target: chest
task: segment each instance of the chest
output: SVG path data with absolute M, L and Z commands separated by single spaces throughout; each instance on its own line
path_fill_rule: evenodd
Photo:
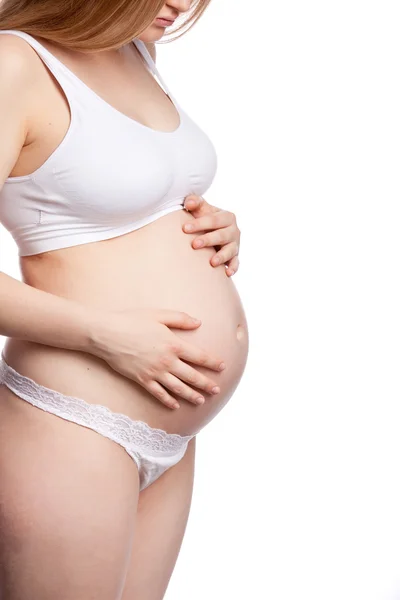
M 109 112 L 94 114 L 83 122 L 71 122 L 74 133 L 70 138 L 66 147 L 67 153 L 52 164 L 52 176 L 73 204 L 75 212 L 88 211 L 92 219 L 95 213 L 107 219 L 133 214 L 140 216 L 180 201 L 189 193 L 202 194 L 207 190 L 215 176 L 217 165 L 217 155 L 213 144 L 204 131 L 181 109 L 179 126 L 172 132 L 154 131 L 140 124 L 114 114 L 109 119 Z

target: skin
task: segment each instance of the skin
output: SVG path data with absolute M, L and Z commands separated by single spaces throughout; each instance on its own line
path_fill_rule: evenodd
M 162 600 L 181 547 L 190 508 L 193 488 L 196 436 L 190 443 L 183 459 L 140 493 L 136 466 L 123 448 L 95 432 L 38 409 L 14 395 L 8 388 L 0 387 L 0 593 L 4 600 L 89 600 Z M 25 281 L 37 288 L 74 298 L 99 310 L 126 308 L 121 302 L 127 298 L 133 307 L 154 303 L 163 294 L 165 308 L 176 308 L 177 298 L 182 298 L 183 306 L 203 320 L 202 327 L 194 331 L 178 331 L 179 336 L 222 354 L 229 368 L 212 376 L 222 392 L 212 399 L 208 393 L 202 407 L 183 401 L 179 410 L 171 411 L 125 378 L 119 377 L 93 356 L 8 339 L 5 348 L 7 361 L 20 372 L 50 388 L 97 403 L 170 432 L 197 433 L 224 405 L 236 388 L 246 363 L 248 343 L 245 318 L 227 269 L 238 270 L 239 233 L 231 213 L 209 205 L 198 196 L 193 207 L 188 196 L 186 211 L 177 211 L 134 233 L 102 243 L 81 246 L 22 259 L 20 268 Z M 15 110 L 24 101 L 26 118 L 18 121 L 20 129 L 7 136 L 21 141 L 20 146 L 10 143 L 5 170 L 13 177 L 34 171 L 58 145 L 69 125 L 69 109 L 58 87 L 41 62 L 20 39 L 1 37 L 0 46 L 7 43 L 7 64 L 15 73 L 15 61 L 28 65 L 15 98 Z M 132 117 L 156 129 L 172 130 L 176 124 L 176 112 L 135 61 L 136 81 L 154 95 L 156 107 L 151 115 L 130 84 L 132 72 L 127 73 L 123 55 L 118 52 L 104 52 L 86 59 L 47 44 L 56 55 L 110 102 L 126 112 L 136 106 Z M 193 269 L 197 278 L 213 288 L 213 293 L 188 296 L 186 282 L 173 268 L 175 256 L 179 256 L 191 290 L 197 281 L 189 279 Z M 189 9 L 190 0 L 168 0 L 158 16 L 175 16 Z M 140 38 L 150 44 L 161 38 L 165 30 L 153 23 Z M 125 257 L 140 256 L 143 251 L 148 259 L 145 274 L 139 261 L 123 262 Z M 151 292 L 134 284 L 148 276 L 155 284 Z M 171 266 L 171 272 L 161 272 L 157 266 L 164 257 Z M 203 238 L 204 248 L 194 249 L 194 239 Z M 119 276 L 118 265 L 122 274 L 130 267 L 131 279 Z M 185 232 L 187 222 L 198 227 L 194 232 Z M 212 260 L 219 254 L 223 262 L 215 267 Z M 112 283 L 104 287 L 104 270 Z M 170 235 L 178 226 L 183 235 Z M 170 304 L 165 290 L 172 290 Z M 208 368 L 198 370 L 209 377 Z M 134 98 L 128 107 L 126 97 Z M 108 88 L 100 88 L 104 80 Z
M 240 231 L 236 222 L 236 216 L 232 212 L 221 209 L 211 205 L 201 196 L 193 194 L 186 197 L 184 206 L 196 219 L 197 221 L 183 227 L 183 231 L 186 233 L 208 230 L 209 233 L 196 237 L 192 241 L 192 248 L 197 249 L 204 247 L 220 247 L 211 258 L 209 263 L 214 267 L 225 263 L 227 276 L 231 276 L 236 273 L 239 267 L 239 260 L 238 256 L 240 244 Z M 153 39 L 157 34 L 146 30 L 140 38 L 144 41 L 155 62 L 156 60 L 156 48 Z M 173 12 L 162 12 L 162 16 L 174 18 L 177 14 Z
M 192 233 L 208 229 L 208 233 L 201 236 L 196 236 L 192 241 L 192 247 L 195 249 L 206 247 L 221 247 L 215 253 L 210 260 L 210 264 L 214 267 L 224 263 L 227 267 L 226 272 L 227 276 L 231 276 L 238 271 L 239 264 L 239 260 L 238 256 L 240 244 L 240 231 L 237 225 L 234 213 L 220 209 L 207 203 L 202 196 L 191 195 L 186 197 L 184 206 L 197 219 L 192 223 L 183 226 L 183 231 L 187 233 Z

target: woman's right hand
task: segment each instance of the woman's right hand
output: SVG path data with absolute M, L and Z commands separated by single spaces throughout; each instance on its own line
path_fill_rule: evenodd
M 188 364 L 192 363 L 217 371 L 222 371 L 225 367 L 220 358 L 210 356 L 203 350 L 179 337 L 171 331 L 169 327 L 188 330 L 197 328 L 202 323 L 184 312 L 162 309 L 131 309 L 119 311 L 111 311 L 94 320 L 89 352 L 103 359 L 117 372 L 137 382 L 158 400 L 170 408 L 179 408 L 179 403 L 168 393 L 168 389 L 176 395 L 195 404 L 203 404 L 206 399 L 187 383 L 210 394 L 216 394 L 220 391 L 216 383 L 211 379 Z

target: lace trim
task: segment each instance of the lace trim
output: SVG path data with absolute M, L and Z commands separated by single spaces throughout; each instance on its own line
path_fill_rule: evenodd
M 38 407 L 66 419 L 88 427 L 120 443 L 137 446 L 141 450 L 153 455 L 158 454 L 174 454 L 182 449 L 194 435 L 183 436 L 169 433 L 161 429 L 151 427 L 145 422 L 138 420 L 133 420 L 124 414 L 111 411 L 108 407 L 102 405 L 89 403 L 80 398 L 65 395 L 39 384 L 33 380 L 19 373 L 6 363 L 3 354 L 0 358 L 0 383 L 3 383 L 17 395 Z

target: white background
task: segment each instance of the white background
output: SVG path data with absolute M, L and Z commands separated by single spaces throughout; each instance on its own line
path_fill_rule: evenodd
M 271 1 L 213 0 L 202 19 L 187 35 L 170 45 L 158 45 L 157 64 L 180 104 L 211 137 L 219 155 L 218 175 L 205 197 L 211 203 L 235 212 L 242 232 L 241 267 L 234 277 L 246 311 L 250 332 L 250 351 L 247 368 L 236 394 L 217 418 L 198 435 L 195 489 L 188 527 L 166 600 L 212 600 L 244 598 L 272 600 L 400 600 L 400 385 L 399 381 L 400 329 L 399 253 L 400 65 L 399 3 L 393 0 Z M 17 252 L 8 234 L 2 228 L 0 269 L 19 278 Z
M 202 19 L 187 35 L 171 45 L 158 46 L 158 62 L 176 96 L 212 137 L 219 154 L 219 170 L 206 200 L 235 212 L 242 232 L 241 265 L 235 279 L 249 320 L 250 352 L 246 372 L 234 397 L 218 417 L 198 435 L 197 471 L 191 515 L 181 552 L 166 600 L 212 600 L 244 598 L 274 600 L 400 600 L 400 290 L 399 286 L 400 244 L 399 174 L 400 160 L 400 3 L 385 0 L 213 1 Z

